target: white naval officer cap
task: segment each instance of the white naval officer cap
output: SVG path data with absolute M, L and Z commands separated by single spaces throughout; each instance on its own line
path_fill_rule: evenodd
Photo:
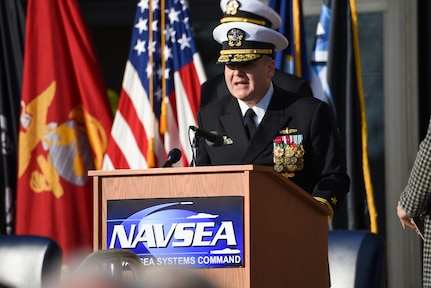
M 281 24 L 281 18 L 278 13 L 273 10 L 272 8 L 258 0 L 220 0 L 220 7 L 224 15 L 220 20 L 221 23 L 236 22 L 245 22 L 252 23 L 268 27 L 274 29 L 278 29 Z
M 213 37 L 218 43 L 222 44 L 219 57 L 217 61 L 218 64 L 225 64 L 246 62 L 254 60 L 266 55 L 273 57 L 274 52 L 285 49 L 288 45 L 288 41 L 285 36 L 273 29 L 263 26 L 255 24 L 243 22 L 230 22 L 228 23 L 219 24 L 213 31 Z

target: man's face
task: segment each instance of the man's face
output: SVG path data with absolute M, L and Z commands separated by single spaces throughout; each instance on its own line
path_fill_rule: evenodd
M 271 80 L 274 74 L 274 60 L 270 57 L 264 56 L 256 60 L 248 62 L 235 64 L 229 64 L 225 65 L 225 78 L 227 86 L 231 94 L 238 99 L 243 101 L 250 106 L 256 105 L 264 96 L 270 87 Z

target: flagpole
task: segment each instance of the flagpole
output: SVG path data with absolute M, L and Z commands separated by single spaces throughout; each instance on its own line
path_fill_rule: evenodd
M 160 123 L 159 127 L 160 131 L 161 134 L 165 134 L 168 130 L 167 125 L 167 105 L 166 100 L 167 102 L 166 87 L 166 80 L 165 75 L 166 67 L 164 51 L 166 43 L 165 26 L 165 0 L 162 0 L 161 3 L 161 51 L 162 73 L 162 91 L 161 110 Z
M 301 26 L 300 17 L 301 17 L 300 13 L 298 0 L 293 0 L 292 2 L 292 6 L 291 8 L 293 12 L 294 30 L 295 30 L 293 34 L 294 36 L 294 55 L 293 59 L 295 67 L 295 74 L 300 77 L 302 77 L 302 65 L 301 60 L 302 62 L 301 55 Z
M 362 161 L 365 187 L 370 218 L 370 231 L 377 234 L 378 230 L 377 219 L 377 211 L 375 205 L 373 187 L 371 179 L 369 163 L 368 151 L 367 147 L 368 139 L 367 124 L 366 120 L 365 105 L 362 77 L 362 72 L 360 58 L 359 48 L 358 29 L 357 25 L 356 0 L 350 0 L 350 9 L 352 21 L 352 27 L 354 47 L 354 52 L 355 64 L 357 73 L 358 92 L 359 96 L 360 108 L 362 143 Z
M 148 140 L 147 163 L 148 168 L 155 167 L 154 144 L 154 137 L 155 133 L 154 128 L 155 124 L 154 109 L 154 80 L 153 71 L 151 71 L 149 78 L 149 90 L 150 112 L 151 112 L 150 117 L 150 128 Z M 152 28 L 153 18 L 153 0 L 149 0 L 149 41 L 148 45 L 149 53 L 149 63 L 152 70 L 153 70 L 153 65 L 154 61 L 153 54 L 154 51 L 150 51 L 153 43 L 153 32 Z

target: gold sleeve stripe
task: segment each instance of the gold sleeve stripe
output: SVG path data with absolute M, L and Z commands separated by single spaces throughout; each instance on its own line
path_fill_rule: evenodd
M 331 216 L 330 214 L 329 218 L 333 218 L 332 217 L 334 213 L 334 211 L 330 203 L 325 199 L 321 197 L 313 197 L 322 204 L 329 208 L 331 212 Z

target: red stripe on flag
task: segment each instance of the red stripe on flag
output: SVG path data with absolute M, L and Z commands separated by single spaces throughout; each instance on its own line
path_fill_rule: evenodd
M 112 139 L 112 140 L 109 145 L 107 150 L 106 153 L 110 158 L 111 162 L 115 161 L 117 165 L 116 169 L 129 169 L 131 168 L 128 163 L 121 150 L 117 142 Z M 112 157 L 113 156 L 116 158 L 112 159 Z
M 121 96 L 122 101 L 120 101 L 118 110 L 123 116 L 133 133 L 134 137 L 139 145 L 140 151 L 145 155 L 147 151 L 148 147 L 148 143 L 146 140 L 148 136 L 146 132 L 145 128 L 140 120 L 136 110 L 131 101 L 131 98 L 124 89 L 121 92 Z
M 194 115 L 198 115 L 197 114 L 199 107 L 200 99 L 199 95 L 200 95 L 200 84 L 197 72 L 195 67 L 194 62 L 190 62 L 182 68 L 179 72 L 180 76 L 183 81 L 184 88 L 186 92 L 188 102 Z

